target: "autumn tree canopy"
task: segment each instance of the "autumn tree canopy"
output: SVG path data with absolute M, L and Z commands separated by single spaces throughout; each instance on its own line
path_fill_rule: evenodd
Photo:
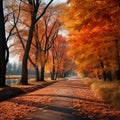
M 65 27 L 69 30 L 69 41 L 71 48 L 71 53 L 74 57 L 74 59 L 78 65 L 78 71 L 85 71 L 83 70 L 89 71 L 89 74 L 91 74 L 97 77 L 101 74 L 103 75 L 104 79 L 108 79 L 111 80 L 113 72 L 118 72 L 120 69 L 120 57 L 119 53 L 120 37 L 120 30 L 119 32 L 120 23 L 118 22 L 120 19 L 119 15 L 120 11 L 120 1 L 118 0 L 105 0 L 107 1 L 99 0 L 87 0 L 83 1 L 79 0 L 79 2 L 76 0 L 68 0 L 68 4 L 66 4 L 65 13 L 64 17 L 61 17 L 62 21 L 66 22 L 65 23 Z
M 69 57 L 64 54 L 68 54 L 76 62 L 77 66 L 77 71 L 85 74 L 88 76 L 99 78 L 104 78 L 104 80 L 120 79 L 120 28 L 120 14 L 120 0 L 105 0 L 107 1 L 99 0 L 67 0 L 67 3 L 56 5 L 52 4 L 53 0 L 50 0 L 46 3 L 40 0 L 21 0 L 23 1 L 14 0 L 14 2 L 4 2 L 4 6 L 8 9 L 5 9 L 4 16 L 1 12 L 1 21 L 4 22 L 4 27 L 2 24 L 2 28 L 1 36 L 5 38 L 2 42 L 5 40 L 4 44 L 1 48 L 3 51 L 2 47 L 5 47 L 3 54 L 6 66 L 9 56 L 9 49 L 7 45 L 7 41 L 14 39 L 14 51 L 20 53 L 20 61 L 22 61 L 22 73 L 21 84 L 28 84 L 28 68 L 32 68 L 30 65 L 32 64 L 35 69 L 36 73 L 36 80 L 44 80 L 44 72 L 46 64 L 51 63 L 50 70 L 51 68 L 51 75 L 54 79 L 58 72 L 64 71 L 65 66 L 65 61 L 70 61 Z M 65 29 L 68 31 L 67 40 L 60 36 L 59 29 Z M 1 7 L 3 7 L 3 0 L 1 3 Z M 41 71 L 41 75 L 39 75 L 39 70 Z M 66 43 L 68 48 L 66 49 Z M 63 57 L 64 55 L 68 58 Z M 2 71 L 6 71 L 5 69 Z M 69 44 L 68 46 L 67 41 Z
M 36 80 L 44 80 L 44 72 L 45 66 L 48 60 L 49 54 L 49 52 L 53 45 L 58 35 L 58 33 L 61 28 L 61 23 L 58 18 L 62 10 L 62 6 L 61 4 L 59 5 L 52 5 L 48 7 L 45 13 L 37 23 L 36 23 L 34 28 L 32 41 L 31 45 L 28 60 L 29 58 L 28 64 L 27 62 L 29 70 L 30 69 L 33 68 L 31 65 L 32 62 L 32 66 L 33 65 L 36 71 Z M 14 43 L 14 47 L 16 50 L 17 54 L 20 54 L 19 59 L 20 57 L 20 61 L 22 60 L 26 46 L 28 40 L 27 39 L 29 35 L 30 21 L 30 15 L 27 7 L 29 6 L 24 6 L 24 3 L 21 7 L 19 22 L 17 26 L 16 27 L 16 33 L 17 33 L 15 38 L 16 38 Z M 44 7 L 44 4 L 42 5 L 41 6 L 41 11 Z M 41 72 L 41 75 L 38 74 Z M 26 17 L 27 16 L 29 17 Z M 21 26 L 23 27 L 20 27 Z M 14 49 L 13 50 L 14 52 Z

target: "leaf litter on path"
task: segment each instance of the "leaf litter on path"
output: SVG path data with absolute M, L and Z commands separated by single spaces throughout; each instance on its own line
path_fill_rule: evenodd
M 73 102 L 73 108 L 77 110 L 76 114 L 87 116 L 93 120 L 120 120 L 120 110 L 115 108 L 111 105 L 107 103 L 101 99 L 96 95 L 94 93 L 88 86 L 84 84 L 82 80 L 78 81 L 83 85 L 85 86 L 83 87 L 84 86 L 80 86 L 80 88 L 73 89 L 75 94 L 79 99 L 75 99 Z

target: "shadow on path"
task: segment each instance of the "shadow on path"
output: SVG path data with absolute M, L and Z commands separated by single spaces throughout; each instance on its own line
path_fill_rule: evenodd
M 55 83 L 57 82 L 55 81 L 51 82 L 42 82 L 44 83 L 40 82 L 40 85 L 34 85 L 30 87 L 22 87 L 24 88 L 20 87 L 22 88 L 16 87 L 12 87 L 8 86 L 4 88 L 3 87 L 1 91 L 0 89 L 0 102 L 6 100 L 10 98 L 16 97 L 20 95 L 32 92 L 46 87 Z M 33 84 L 28 84 L 31 85 Z
M 49 106 L 44 108 L 43 109 L 38 111 L 31 115 L 27 115 L 30 117 L 26 118 L 32 120 L 92 120 L 88 118 L 84 118 L 80 116 L 78 116 L 72 113 L 76 112 L 72 109 L 61 107 L 53 106 Z M 26 119 L 25 117 L 24 119 L 21 120 L 26 120 Z
M 28 120 L 26 119 L 35 120 L 91 120 L 90 118 L 83 116 L 77 115 L 75 110 L 73 108 L 73 100 L 76 99 L 82 99 L 87 101 L 96 102 L 88 99 L 75 97 L 72 88 L 71 90 L 72 84 L 69 84 L 69 82 L 61 81 L 63 82 L 59 82 L 54 84 L 50 86 L 48 86 L 55 90 L 54 91 L 53 94 L 31 94 L 27 96 L 36 96 L 40 97 L 45 96 L 50 96 L 52 99 L 51 103 L 47 106 L 45 106 L 41 108 L 38 104 L 39 103 L 35 104 L 29 104 L 27 105 L 32 105 L 36 107 L 38 107 L 39 110 L 38 111 L 31 114 L 29 114 L 23 118 L 21 119 L 24 120 Z M 24 103 L 26 101 L 22 101 L 23 104 Z M 31 102 L 33 102 L 32 100 L 31 98 Z M 73 87 L 76 88 L 76 86 Z M 28 104 L 30 102 L 29 100 Z M 14 101 L 17 102 L 19 101 Z M 100 101 L 95 101 L 98 102 Z

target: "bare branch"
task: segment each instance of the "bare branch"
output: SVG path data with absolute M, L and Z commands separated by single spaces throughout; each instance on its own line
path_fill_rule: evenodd
M 43 11 L 38 17 L 38 19 L 37 17 L 35 22 L 37 22 L 44 14 L 49 6 L 53 1 L 54 0 L 50 0 L 48 4 L 46 6 Z
M 8 41 L 12 33 L 12 32 L 15 28 L 18 22 L 20 14 L 20 10 L 21 2 L 19 4 L 18 14 L 16 22 L 15 19 L 14 11 L 13 13 L 14 25 L 10 31 L 8 36 L 6 40 L 7 41 Z

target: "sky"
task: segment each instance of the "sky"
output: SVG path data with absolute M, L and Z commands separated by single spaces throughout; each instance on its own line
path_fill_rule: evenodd
M 52 2 L 57 3 L 67 2 L 65 1 L 67 0 L 55 0 Z
M 68 0 L 54 0 L 53 3 L 57 4 L 58 3 L 66 2 Z M 49 2 L 49 0 L 44 0 L 47 2 Z

